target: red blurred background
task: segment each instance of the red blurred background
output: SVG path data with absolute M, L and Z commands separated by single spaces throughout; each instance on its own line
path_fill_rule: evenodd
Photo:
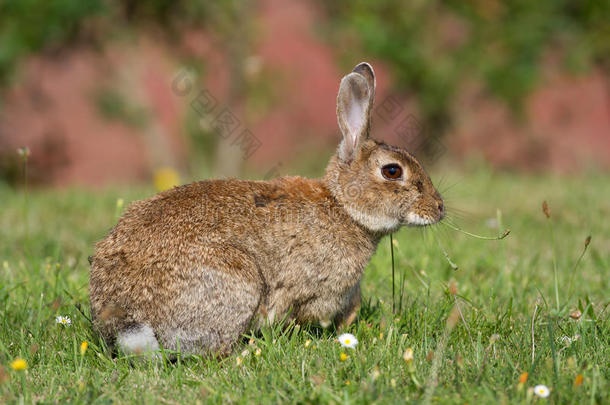
M 2 175 L 9 183 L 18 178 L 16 149 L 26 145 L 30 150 L 30 177 L 35 183 L 54 186 L 123 183 L 148 180 L 161 167 L 172 167 L 186 178 L 241 175 L 259 177 L 287 172 L 309 160 L 314 167 L 321 167 L 339 140 L 335 114 L 336 94 L 341 77 L 355 64 L 365 59 L 374 66 L 377 76 L 377 106 L 395 106 L 390 118 L 379 109 L 374 117 L 373 136 L 413 148 L 413 137 L 431 138 L 441 146 L 431 158 L 458 163 L 478 158 L 499 169 L 569 173 L 610 167 L 610 82 L 602 66 L 594 64 L 577 74 L 563 69 L 557 52 L 550 48 L 540 57 L 537 84 L 525 97 L 518 112 L 489 92 L 478 78 L 465 76 L 448 105 L 452 122 L 439 134 L 421 116 L 421 93 L 397 84 L 395 65 L 357 45 L 348 52 L 323 35 L 323 26 L 331 21 L 329 12 L 316 1 L 263 0 L 251 3 L 244 17 L 249 28 L 232 27 L 227 36 L 205 25 L 178 27 L 178 34 L 168 37 L 165 31 L 139 24 L 132 34 L 90 42 L 82 40 L 26 54 L 0 94 L 0 154 Z M 214 130 L 214 120 L 225 107 L 239 123 L 233 134 L 224 138 Z M 454 19 L 441 19 L 437 29 L 446 41 L 459 41 L 466 28 Z M 260 146 L 245 152 L 238 135 L 247 129 Z M 201 113 L 196 104 L 202 93 L 214 99 L 214 111 Z M 106 28 L 93 27 L 92 31 L 105 32 Z M 415 147 L 415 153 L 430 154 Z

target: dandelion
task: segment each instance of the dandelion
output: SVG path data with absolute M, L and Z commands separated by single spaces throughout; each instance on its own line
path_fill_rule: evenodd
M 338 337 L 338 339 L 342 346 L 347 348 L 354 349 L 358 342 L 357 338 L 353 335 L 348 333 L 344 333 Z
M 71 325 L 71 319 L 69 318 L 70 317 L 58 315 L 60 316 L 56 316 L 55 320 L 57 324 L 63 325 L 63 326 L 67 327 Z
M 154 177 L 153 181 L 155 186 L 158 191 L 164 191 L 174 187 L 179 184 L 179 176 L 176 170 L 169 167 L 161 168 L 154 173 Z
M 346 353 L 342 352 L 341 351 L 339 358 L 341 362 L 345 362 L 348 358 L 349 357 Z
M 522 385 L 526 383 L 528 378 L 528 372 L 523 372 L 519 377 L 519 384 Z
M 305 348 L 307 348 L 311 345 L 312 341 L 308 339 L 309 340 L 306 340 L 304 344 Z
M 524 372 L 519 376 L 517 388 L 519 391 L 523 390 L 528 378 L 528 372 Z
M 544 385 L 538 385 L 534 387 L 534 393 L 538 396 L 542 398 L 546 398 L 550 395 L 550 391 L 548 387 Z
M 27 369 L 28 365 L 26 361 L 22 358 L 17 358 L 11 362 L 10 365 L 10 366 L 13 370 L 20 371 Z
M 88 347 L 88 343 L 87 341 L 83 341 L 80 346 L 80 354 L 83 355 L 84 355 Z
M 405 362 L 410 363 L 413 361 L 414 357 L 414 353 L 412 348 L 410 347 L 406 349 L 403 355 L 403 359 Z
M 574 382 L 574 386 L 576 387 L 580 387 L 582 385 L 583 381 L 583 375 L 581 374 L 579 374 L 575 377 Z
M 413 361 L 414 359 L 414 350 L 410 347 L 405 350 L 403 354 L 403 360 L 405 361 L 408 372 L 411 380 L 416 387 L 420 387 L 421 386 L 416 376 L 416 367 Z

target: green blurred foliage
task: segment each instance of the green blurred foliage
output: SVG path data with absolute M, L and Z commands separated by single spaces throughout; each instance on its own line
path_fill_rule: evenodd
M 559 58 L 570 70 L 582 70 L 596 64 L 610 72 L 610 0 L 594 1 L 543 0 L 534 2 L 523 0 L 475 0 L 471 1 L 441 0 L 407 2 L 399 0 L 351 0 L 332 2 L 320 2 L 330 16 L 327 26 L 332 39 L 343 46 L 337 47 L 353 58 L 354 46 L 361 46 L 363 53 L 382 59 L 390 65 L 400 89 L 417 93 L 422 115 L 429 129 L 441 135 L 450 122 L 449 106 L 464 79 L 474 79 L 482 82 L 488 91 L 506 102 L 515 112 L 519 112 L 522 100 L 539 82 L 542 57 L 550 54 Z
M 131 103 L 121 94 L 117 90 L 110 88 L 101 88 L 94 96 L 99 113 L 108 120 L 114 120 L 122 122 L 132 127 L 139 128 L 145 128 L 149 121 L 150 112 L 143 108 Z
M 102 44 L 103 40 L 117 32 L 131 28 L 137 29 L 143 26 L 164 29 L 170 38 L 178 34 L 179 30 L 189 26 L 206 24 L 212 21 L 215 27 L 226 30 L 230 25 L 233 12 L 243 1 L 239 0 L 224 0 L 210 3 L 190 0 L 165 1 L 161 0 L 52 0 L 2 0 L 0 4 L 0 87 L 5 86 L 18 68 L 18 63 L 27 55 L 37 52 L 49 52 L 74 43 L 86 41 Z
M 0 85 L 5 84 L 12 74 L 20 59 L 33 52 L 58 46 L 75 40 L 82 28 L 84 18 L 100 14 L 106 8 L 101 0 L 82 1 L 78 0 L 56 0 L 52 1 L 36 0 L 5 0 L 0 3 Z

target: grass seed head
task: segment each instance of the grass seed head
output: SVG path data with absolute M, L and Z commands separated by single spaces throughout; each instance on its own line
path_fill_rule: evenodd
M 450 282 L 449 287 L 449 291 L 451 295 L 455 296 L 458 294 L 458 290 L 457 283 L 453 278 Z
M 569 315 L 571 319 L 575 320 L 579 320 L 582 316 L 582 314 L 580 310 L 576 309 L 576 310 L 571 311 Z
M 542 205 L 542 210 L 544 214 L 547 218 L 548 220 L 550 217 L 550 210 L 547 201 L 545 200 Z

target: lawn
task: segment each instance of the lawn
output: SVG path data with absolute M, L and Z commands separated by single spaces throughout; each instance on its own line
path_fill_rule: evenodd
M 439 188 L 444 190 L 452 221 L 467 231 L 493 237 L 510 228 L 510 235 L 502 240 L 480 240 L 442 224 L 425 229 L 405 228 L 394 235 L 395 286 L 393 295 L 390 238 L 383 239 L 362 280 L 364 303 L 357 320 L 348 330 L 360 340 L 355 349 L 341 348 L 336 331 L 309 325 L 286 325 L 246 337 L 226 359 L 180 358 L 175 362 L 142 363 L 123 356 L 113 357 L 90 327 L 88 299 L 88 262 L 94 242 L 104 236 L 127 203 L 153 194 L 152 188 L 114 188 L 98 192 L 74 189 L 16 191 L 0 185 L 0 402 L 147 403 L 392 403 L 401 402 L 426 403 L 607 403 L 610 373 L 609 277 L 610 253 L 610 181 L 601 174 L 590 173 L 582 177 L 530 176 L 480 170 L 451 171 Z M 549 398 L 538 398 L 532 388 L 540 383 L 550 387 Z M 26 370 L 14 370 L 10 364 L 19 357 L 28 362 Z M 55 323 L 58 315 L 70 317 L 70 327 Z M 592 238 L 582 260 L 578 260 L 589 234 Z M 542 213 L 542 202 L 547 200 L 551 218 Z M 413 360 L 402 358 L 409 347 L 413 352 Z

